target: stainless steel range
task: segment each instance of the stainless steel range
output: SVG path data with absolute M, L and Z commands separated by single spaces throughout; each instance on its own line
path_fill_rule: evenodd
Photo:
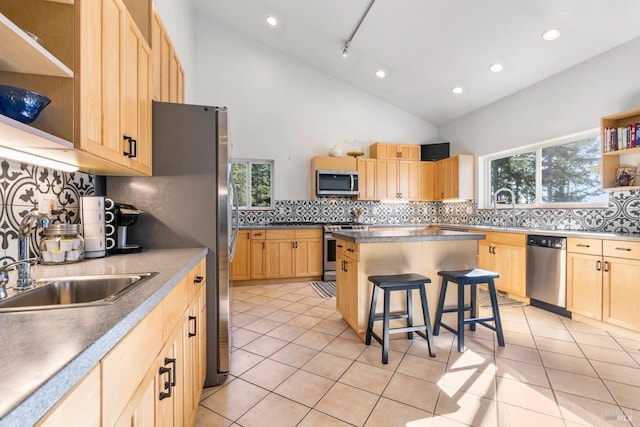
M 355 230 L 364 231 L 368 230 L 368 226 L 364 224 L 344 223 L 337 223 L 333 224 L 328 224 L 324 225 L 323 265 L 323 280 L 328 281 L 332 281 L 336 280 L 336 239 L 330 234 L 334 231 L 349 230 Z

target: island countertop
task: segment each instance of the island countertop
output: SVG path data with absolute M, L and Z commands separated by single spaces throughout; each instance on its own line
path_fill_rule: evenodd
M 483 240 L 486 236 L 480 233 L 471 233 L 463 231 L 445 230 L 410 230 L 360 231 L 346 231 L 342 230 L 331 232 L 334 237 L 346 240 L 357 244 L 372 243 L 422 242 L 433 241 L 477 240 Z

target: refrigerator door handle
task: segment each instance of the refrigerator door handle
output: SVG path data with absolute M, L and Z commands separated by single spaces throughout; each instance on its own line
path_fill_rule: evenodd
M 233 208 L 235 209 L 235 223 L 233 226 L 229 251 L 229 263 L 233 260 L 237 246 L 239 235 L 239 199 L 236 185 L 234 181 L 230 170 L 229 177 L 229 191 L 233 194 L 234 198 Z M 233 220 L 233 214 L 232 217 Z

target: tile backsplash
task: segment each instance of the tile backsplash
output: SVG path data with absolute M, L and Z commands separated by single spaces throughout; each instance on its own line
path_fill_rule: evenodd
M 362 209 L 362 222 L 369 224 L 431 224 L 438 223 L 501 226 L 508 227 L 512 222 L 511 211 L 507 209 L 500 209 L 495 213 L 490 209 L 478 209 L 475 201 L 449 203 L 431 202 L 409 202 L 405 203 L 354 201 L 349 198 L 332 197 L 313 200 L 281 200 L 275 202 L 275 210 L 241 210 L 239 216 L 241 226 L 260 226 L 275 222 L 291 221 L 328 223 L 335 222 L 349 222 L 354 220 L 354 209 Z M 560 209 L 516 209 L 517 227 L 537 229 L 583 230 L 597 232 L 640 233 L 640 190 L 610 192 L 608 208 Z
M 80 196 L 94 195 L 95 185 L 95 176 L 80 172 L 68 173 L 27 164 L 0 159 L 0 195 L 2 202 L 2 209 L 0 213 L 0 266 L 17 260 L 18 250 L 18 230 L 21 219 L 28 212 L 36 208 L 40 194 L 46 194 L 54 197 L 58 207 L 56 211 L 50 215 L 51 223 L 79 223 L 79 206 Z M 30 245 L 32 254 L 37 245 L 34 233 L 32 233 Z

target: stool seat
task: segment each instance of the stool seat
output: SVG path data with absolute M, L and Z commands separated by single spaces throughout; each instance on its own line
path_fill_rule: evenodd
M 499 273 L 481 269 L 466 269 L 464 270 L 441 271 L 437 274 L 442 277 L 442 281 L 433 334 L 437 337 L 441 326 L 455 334 L 458 340 L 458 352 L 464 352 L 464 325 L 469 323 L 471 331 L 475 331 L 476 323 L 496 331 L 499 346 L 505 346 L 498 305 L 494 279 L 499 277 Z M 493 317 L 477 317 L 476 291 L 478 284 L 487 284 L 491 301 Z M 445 297 L 449 282 L 456 283 L 458 287 L 458 302 L 457 307 L 449 308 L 444 308 Z M 457 330 L 443 323 L 442 322 L 442 314 L 453 312 L 457 313 Z M 471 300 L 469 306 L 465 305 L 464 296 L 464 289 L 467 285 L 471 287 Z M 470 317 L 465 320 L 464 315 L 466 311 L 470 311 Z M 492 325 L 486 322 L 494 322 Z
M 413 339 L 413 331 L 427 340 L 430 356 L 435 357 L 432 328 L 431 327 L 426 294 L 425 287 L 427 283 L 431 283 L 431 279 L 422 275 L 413 273 L 405 274 L 383 275 L 372 275 L 367 278 L 373 285 L 371 303 L 365 343 L 370 346 L 372 336 L 382 345 L 382 364 L 388 364 L 389 333 L 407 333 L 409 339 Z M 406 291 L 406 312 L 390 314 L 390 299 L 392 291 Z M 419 290 L 424 321 L 424 325 L 413 326 L 413 312 L 412 293 L 415 289 Z M 384 307 L 382 315 L 375 314 L 379 289 L 383 289 L 384 297 Z M 390 329 L 389 324 L 390 319 L 400 319 L 407 319 L 407 327 Z M 383 334 L 382 338 L 373 331 L 374 321 L 383 321 Z

